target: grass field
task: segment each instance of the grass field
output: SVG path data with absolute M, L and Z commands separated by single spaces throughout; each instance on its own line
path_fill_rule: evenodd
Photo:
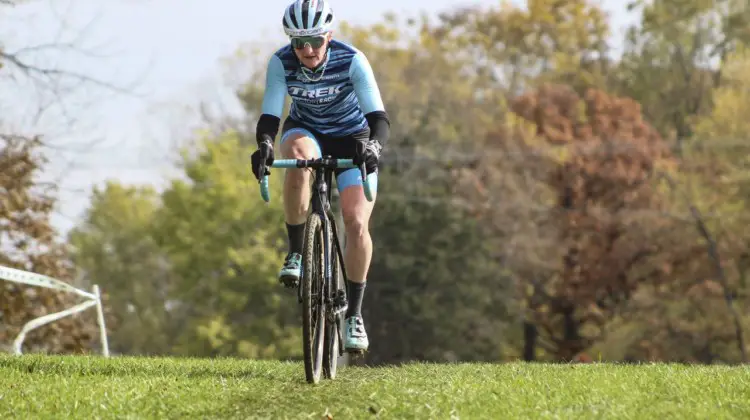
M 678 365 L 604 365 L 455 364 L 451 365 L 415 364 L 386 368 L 341 368 L 335 381 L 323 381 L 317 385 L 305 384 L 302 364 L 224 359 L 205 359 L 62 357 L 0 355 L 0 419 L 69 418 L 81 419 L 102 418 L 314 418 L 477 418 L 641 418 L 645 419 L 692 418 L 709 419 L 750 418 L 750 368 L 733 367 L 690 367 Z

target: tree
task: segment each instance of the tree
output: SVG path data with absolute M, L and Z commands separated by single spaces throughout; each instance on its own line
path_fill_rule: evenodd
M 0 206 L 0 241 L 3 251 L 0 255 L 0 265 L 46 275 L 62 281 L 73 282 L 74 271 L 67 257 L 65 244 L 58 241 L 50 222 L 50 214 L 55 204 L 54 187 L 41 185 L 35 180 L 46 159 L 39 155 L 40 140 L 2 135 L 0 153 Z M 0 285 L 0 315 L 3 320 L 0 336 L 4 343 L 11 343 L 26 322 L 46 314 L 60 311 L 76 304 L 77 297 L 55 290 L 29 286 L 3 281 Z M 28 334 L 23 346 L 23 352 L 41 351 L 50 353 L 89 352 L 98 341 L 96 318 L 92 314 L 92 310 L 81 314 L 64 318 L 36 329 Z
M 721 83 L 721 73 L 714 68 L 715 62 L 720 61 L 734 48 L 738 40 L 746 39 L 750 34 L 747 30 L 749 19 L 744 2 L 735 0 L 711 1 L 695 1 L 663 0 L 647 1 L 638 0 L 631 3 L 631 8 L 641 10 L 641 23 L 629 29 L 624 53 L 618 70 L 619 86 L 618 93 L 631 97 L 641 103 L 652 124 L 668 139 L 676 141 L 675 145 L 679 151 L 684 141 L 694 135 L 690 121 L 693 116 L 705 115 L 711 108 L 711 90 Z
M 110 296 L 108 306 L 116 323 L 108 326 L 111 351 L 122 354 L 169 354 L 174 336 L 178 333 L 171 328 L 180 314 L 169 313 L 168 306 L 174 283 L 170 266 L 151 233 L 154 216 L 160 205 L 156 192 L 150 187 L 128 187 L 109 181 L 102 190 L 94 188 L 90 206 L 84 217 L 84 221 L 69 233 L 68 239 L 72 249 L 72 260 L 83 278 L 99 284 Z
M 536 354 L 538 329 L 529 314 L 538 307 L 535 291 L 558 272 L 562 256 L 558 241 L 559 230 L 550 216 L 550 209 L 555 203 L 555 191 L 545 182 L 549 172 L 554 166 L 553 156 L 549 155 L 543 140 L 536 136 L 536 127 L 508 111 L 495 129 L 475 146 L 483 152 L 474 156 L 467 166 L 454 168 L 453 175 L 457 181 L 453 186 L 453 194 L 464 199 L 471 215 L 485 228 L 486 235 L 484 239 L 491 258 L 500 264 L 505 275 L 509 277 L 514 288 L 506 293 L 512 300 L 511 311 L 524 321 L 514 326 L 510 333 L 514 340 L 508 345 L 514 350 L 507 355 L 534 361 Z
M 498 8 L 467 7 L 441 14 L 441 24 L 432 30 L 432 34 L 443 44 L 457 44 L 461 48 L 455 53 L 467 62 L 470 69 L 486 75 L 493 81 L 494 87 L 515 96 L 541 82 L 557 82 L 568 83 L 581 91 L 590 86 L 602 87 L 606 84 L 609 64 L 607 39 L 610 31 L 605 13 L 600 7 L 585 0 L 566 1 L 546 0 L 530 0 L 525 9 L 505 2 Z
M 715 269 L 704 277 L 684 286 L 691 301 L 689 305 L 680 304 L 676 295 L 670 305 L 672 312 L 654 319 L 663 321 L 655 326 L 663 329 L 649 340 L 651 351 L 665 353 L 671 349 L 670 342 L 686 336 L 691 337 L 695 345 L 681 345 L 684 360 L 710 363 L 717 360 L 729 361 L 747 361 L 744 326 L 748 315 L 745 309 L 748 296 L 747 274 L 750 267 L 746 250 L 750 242 L 744 231 L 747 220 L 748 202 L 747 198 L 748 184 L 745 179 L 746 165 L 746 147 L 743 140 L 750 132 L 749 126 L 741 116 L 747 111 L 750 59 L 746 48 L 740 44 L 734 53 L 728 53 L 721 67 L 723 83 L 712 91 L 714 106 L 710 113 L 694 120 L 695 136 L 685 143 L 684 162 L 676 178 L 681 181 L 680 185 L 673 181 L 671 187 L 682 194 L 674 205 L 690 208 L 700 239 L 707 247 L 707 263 Z M 690 316 L 696 313 L 705 315 L 696 319 Z M 675 315 L 677 308 L 682 308 L 681 316 Z
M 3 78 L 3 99 L 10 99 L 10 103 L 0 103 L 4 110 L 0 124 L 0 175 L 3 193 L 0 197 L 1 242 L 3 246 L 0 264 L 48 275 L 65 282 L 74 282 L 75 270 L 68 258 L 67 247 L 58 239 L 50 221 L 50 216 L 59 202 L 55 196 L 59 185 L 52 185 L 39 181 L 43 171 L 49 169 L 51 162 L 43 155 L 43 149 L 55 143 L 55 136 L 40 134 L 38 127 L 42 115 L 55 105 L 64 108 L 65 124 L 76 117 L 66 106 L 64 100 L 81 87 L 98 87 L 122 93 L 127 90 L 85 74 L 45 63 L 62 61 L 54 54 L 86 53 L 78 37 L 69 42 L 62 30 L 53 42 L 34 45 L 25 44 L 13 45 L 12 39 L 0 39 L 0 72 L 7 77 Z M 14 338 L 22 324 L 36 317 L 70 307 L 76 303 L 76 299 L 58 291 L 2 283 L 2 313 L 4 327 L 1 334 L 6 341 Z M 92 334 L 96 332 L 96 319 L 88 312 L 59 320 L 33 331 L 25 342 L 26 351 L 73 352 L 89 351 L 92 344 L 97 341 Z M 13 115 L 20 107 L 16 96 L 7 88 L 14 83 L 37 87 L 35 93 L 45 95 L 32 113 L 30 134 L 22 134 L 26 115 Z M 12 7 L 21 7 L 30 2 L 22 0 L 0 0 L 0 8 L 3 20 L 12 19 Z M 65 147 L 59 147 L 56 151 L 56 162 Z M 107 312 L 107 291 L 104 289 L 104 307 Z
M 723 83 L 712 91 L 713 105 L 710 113 L 693 119 L 695 136 L 688 144 L 691 153 L 686 159 L 693 162 L 699 159 L 713 163 L 711 176 L 722 182 L 714 184 L 713 189 L 722 185 L 736 187 L 740 190 L 727 190 L 724 194 L 729 194 L 733 200 L 738 200 L 743 203 L 747 203 L 746 195 L 748 184 L 741 175 L 747 164 L 743 156 L 746 150 L 745 140 L 750 133 L 750 123 L 740 116 L 749 109 L 747 103 L 750 98 L 747 88 L 750 84 L 750 78 L 746 73 L 750 66 L 750 53 L 745 45 L 740 45 L 735 52 L 728 54 L 721 66 Z
M 432 361 L 489 361 L 502 360 L 508 352 L 509 322 L 511 315 L 511 283 L 499 261 L 493 259 L 488 236 L 480 222 L 468 216 L 466 210 L 456 206 L 449 200 L 421 200 L 416 195 L 414 199 L 391 200 L 378 208 L 372 223 L 374 250 L 363 311 L 372 345 L 366 360 L 371 364 L 398 363 L 411 360 Z M 452 187 L 447 178 L 439 184 L 434 181 L 429 190 L 420 192 L 429 197 L 449 197 Z M 380 183 L 398 192 L 399 174 L 385 174 Z
M 197 144 L 202 148 L 183 155 L 184 179 L 176 179 L 158 197 L 148 188 L 125 187 L 112 183 L 102 192 L 97 192 L 85 223 L 70 236 L 76 248 L 76 263 L 87 275 L 105 279 L 118 295 L 112 306 L 122 320 L 122 328 L 114 333 L 122 350 L 127 352 L 199 356 L 227 355 L 254 358 L 280 358 L 297 357 L 302 351 L 298 332 L 300 321 L 295 298 L 277 284 L 276 275 L 283 259 L 285 247 L 279 173 L 271 174 L 272 202 L 267 207 L 259 196 L 258 186 L 248 168 L 251 149 L 241 145 L 237 134 L 227 133 L 219 138 L 206 138 Z M 134 333 L 158 335 L 159 339 L 144 341 Z
M 163 206 L 156 216 L 151 229 L 158 244 L 169 259 L 177 282 L 171 297 L 177 310 L 185 310 L 184 328 L 174 351 L 181 354 L 237 355 L 254 358 L 276 358 L 295 357 L 300 354 L 299 333 L 299 312 L 293 295 L 285 295 L 275 279 L 286 249 L 280 189 L 281 172 L 277 171 L 271 175 L 273 199 L 269 207 L 264 204 L 259 195 L 258 184 L 250 172 L 249 157 L 253 149 L 240 145 L 237 135 L 228 132 L 221 138 L 205 141 L 203 150 L 195 158 L 185 159 L 184 168 L 187 181 L 174 180 L 169 189 L 162 194 Z
M 562 85 L 545 85 L 511 101 L 511 110 L 527 123 L 511 125 L 512 117 L 488 140 L 493 149 L 507 156 L 509 150 L 515 150 L 522 163 L 497 163 L 493 153 L 487 153 L 478 163 L 476 178 L 480 190 L 490 192 L 499 188 L 501 197 L 515 185 L 527 186 L 512 195 L 518 205 L 516 222 L 521 226 L 515 241 L 523 251 L 513 256 L 512 263 L 527 311 L 527 340 L 537 342 L 553 359 L 570 360 L 602 338 L 607 323 L 625 307 L 640 286 L 665 282 L 668 273 L 695 255 L 693 249 L 674 249 L 674 238 L 664 234 L 675 224 L 657 214 L 665 206 L 655 184 L 657 169 L 670 163 L 670 153 L 658 133 L 644 121 L 637 103 L 627 98 L 615 98 L 593 88 L 580 98 L 572 88 Z M 508 237 L 507 225 L 514 226 L 512 211 L 489 211 L 492 227 Z M 538 357 L 533 349 L 526 348 L 526 359 Z M 531 136 L 528 130 L 528 124 L 534 128 Z

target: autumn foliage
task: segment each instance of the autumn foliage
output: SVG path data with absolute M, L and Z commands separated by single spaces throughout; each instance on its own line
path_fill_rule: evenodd
M 487 138 L 485 155 L 474 164 L 474 175 L 463 177 L 462 191 L 473 191 L 473 203 L 481 203 L 494 194 L 515 205 L 516 211 L 506 211 L 480 206 L 479 216 L 491 221 L 499 233 L 514 250 L 501 251 L 506 256 L 512 253 L 521 256 L 508 259 L 525 300 L 528 322 L 532 324 L 540 346 L 556 360 L 572 360 L 602 337 L 607 323 L 630 301 L 640 286 L 664 284 L 676 270 L 681 270 L 702 250 L 675 246 L 675 236 L 665 234 L 675 228 L 674 220 L 662 216 L 664 198 L 658 182 L 661 171 L 673 164 L 674 158 L 658 132 L 644 120 L 639 104 L 631 99 L 615 97 L 597 89 L 589 89 L 582 98 L 570 86 L 550 84 L 513 99 L 508 106 L 513 115 Z M 515 234 L 508 228 L 510 220 L 516 220 Z
M 39 144 L 39 140 L 16 137 L 2 137 L 4 147 L 0 151 L 0 221 L 0 241 L 3 245 L 0 261 L 1 265 L 46 275 L 65 281 L 71 281 L 72 269 L 66 257 L 64 246 L 55 241 L 55 233 L 48 218 L 55 204 L 53 197 L 46 192 L 36 178 L 42 161 L 36 154 Z M 63 310 L 80 302 L 80 298 L 64 292 L 0 281 L 0 340 L 6 347 L 11 344 L 25 323 L 37 317 Z M 50 353 L 73 353 L 89 351 L 92 344 L 98 344 L 97 324 L 92 310 L 70 317 L 66 317 L 41 327 L 29 333 L 24 341 L 23 352 L 40 351 Z
M 668 267 L 649 267 L 643 264 L 660 251 L 651 236 L 664 222 L 649 216 L 648 212 L 658 211 L 661 203 L 652 181 L 659 162 L 670 158 L 670 153 L 656 130 L 643 120 L 639 104 L 630 99 L 613 97 L 601 91 L 589 89 L 583 98 L 566 86 L 548 85 L 516 99 L 511 106 L 515 113 L 536 126 L 537 134 L 553 145 L 565 145 L 564 157 L 550 169 L 548 181 L 557 197 L 553 211 L 563 255 L 560 276 L 548 290 L 551 295 L 542 311 L 537 312 L 537 323 L 549 336 L 560 359 L 569 360 L 589 346 L 595 337 L 581 332 L 586 323 L 590 323 L 599 328 L 620 305 L 629 300 L 641 283 L 659 280 Z M 645 213 L 645 217 L 638 217 L 637 212 Z
M 662 361 L 724 363 L 748 360 L 744 330 L 750 323 L 750 188 L 747 153 L 750 54 L 739 46 L 750 43 L 746 10 L 737 2 L 634 1 L 632 10 L 641 16 L 618 42 L 605 11 L 590 1 L 533 0 L 520 7 L 506 2 L 490 7 L 458 7 L 428 19 L 392 14 L 367 27 L 341 23 L 334 36 L 366 52 L 391 122 L 391 137 L 382 154 L 381 189 L 370 226 L 374 249 L 362 311 L 372 345 L 363 363 L 370 365 L 415 361 L 494 361 L 519 359 L 547 361 Z M 126 185 L 116 180 L 93 192 L 90 204 L 68 237 L 70 255 L 56 242 L 48 218 L 55 201 L 36 176 L 43 160 L 36 158 L 37 141 L 4 139 L 0 151 L 0 263 L 76 282 L 101 285 L 112 297 L 111 309 L 121 323 L 107 322 L 113 350 L 118 353 L 208 357 L 295 358 L 301 353 L 298 312 L 294 299 L 275 282 L 287 245 L 280 189 L 270 205 L 261 201 L 246 158 L 255 149 L 253 127 L 261 110 L 268 56 L 279 47 L 262 41 L 231 56 L 227 74 L 246 76 L 237 94 L 243 115 L 216 114 L 199 99 L 205 132 L 185 139 L 175 173 L 158 194 L 155 185 Z M 2 282 L 0 338 L 8 345 L 27 320 L 75 304 L 76 298 L 60 293 Z M 93 310 L 43 327 L 28 337 L 26 350 L 83 351 L 98 343 Z M 3 71 L 25 80 L 40 73 L 25 70 L 5 55 Z

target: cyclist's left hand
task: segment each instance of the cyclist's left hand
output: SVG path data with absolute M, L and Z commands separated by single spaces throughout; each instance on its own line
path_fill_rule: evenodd
M 366 142 L 358 142 L 357 148 L 357 152 L 353 160 L 355 165 L 360 165 L 364 163 L 368 174 L 373 172 L 377 169 L 382 148 L 382 146 L 379 141 L 375 139 L 372 139 Z

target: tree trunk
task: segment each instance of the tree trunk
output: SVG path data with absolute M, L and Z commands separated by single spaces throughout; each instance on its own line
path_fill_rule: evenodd
M 530 322 L 526 321 L 524 323 L 524 346 L 523 355 L 524 361 L 530 362 L 536 360 L 536 348 L 537 344 L 538 332 L 536 325 Z

